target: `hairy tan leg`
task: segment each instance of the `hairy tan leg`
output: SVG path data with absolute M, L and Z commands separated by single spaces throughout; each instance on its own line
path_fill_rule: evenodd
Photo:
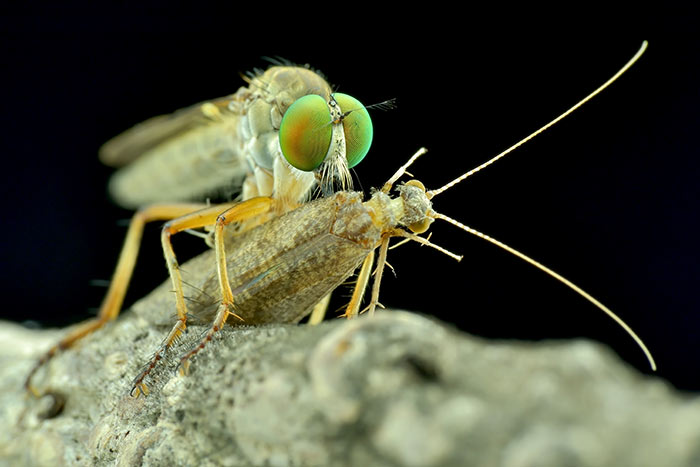
M 148 394 L 148 389 L 143 381 L 162 358 L 167 351 L 186 329 L 187 312 L 181 275 L 179 265 L 171 243 L 171 237 L 175 234 L 185 230 L 199 228 L 213 225 L 222 212 L 227 212 L 234 207 L 247 202 L 233 202 L 225 204 L 212 206 L 189 213 L 167 222 L 164 226 L 161 233 L 161 242 L 176 300 L 177 321 L 163 342 L 161 346 L 154 354 L 151 359 L 133 381 L 131 395 L 137 397 L 141 394 Z
M 211 339 L 213 335 L 221 329 L 229 315 L 237 316 L 234 311 L 234 295 L 229 282 L 226 264 L 226 256 L 223 231 L 226 225 L 236 222 L 243 222 L 266 214 L 274 210 L 277 206 L 276 200 L 270 197 L 258 197 L 236 204 L 217 216 L 215 230 L 215 247 L 217 262 L 217 269 L 222 297 L 214 322 L 205 336 L 196 347 L 182 356 L 179 368 L 181 372 L 186 372 L 189 359 L 202 349 Z
M 35 365 L 25 381 L 25 388 L 37 396 L 41 394 L 31 385 L 31 380 L 35 373 L 55 355 L 60 351 L 68 348 L 80 339 L 100 328 L 107 322 L 116 318 L 120 311 L 135 265 L 145 224 L 149 222 L 169 220 L 202 208 L 206 205 L 195 203 L 177 203 L 152 205 L 138 210 L 134 215 L 130 223 L 121 253 L 106 295 L 99 310 L 97 317 L 84 322 L 77 326 L 47 352 Z
M 367 309 L 372 316 L 377 306 L 384 308 L 378 300 L 381 281 L 385 264 L 386 264 L 386 259 L 389 242 L 391 235 L 385 235 L 380 246 L 379 252 L 373 285 L 371 299 Z
M 371 274 L 371 270 L 374 260 L 375 253 L 373 249 L 365 259 L 358 275 L 356 284 L 350 301 L 343 316 L 349 319 L 351 319 L 357 316 L 359 312 L 359 308 Z
M 323 321 L 326 312 L 331 298 L 331 293 L 329 293 L 318 303 L 314 307 L 308 321 L 308 325 L 316 325 Z

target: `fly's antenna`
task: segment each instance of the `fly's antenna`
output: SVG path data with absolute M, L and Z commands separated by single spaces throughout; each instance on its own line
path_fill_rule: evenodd
M 365 110 L 374 109 L 386 111 L 391 110 L 396 108 L 396 98 L 393 98 L 377 103 L 369 105 L 364 107 Z M 337 120 L 331 123 L 337 123 L 341 121 L 350 114 L 355 111 L 363 109 L 362 107 L 358 107 L 343 112 Z
M 645 40 L 637 52 L 620 70 L 603 84 L 579 102 L 558 117 L 504 151 L 487 161 L 450 182 L 438 189 L 429 191 L 426 193 L 429 199 L 430 199 L 447 190 L 470 176 L 487 167 L 538 135 L 551 127 L 586 103 L 616 80 L 636 62 L 646 50 L 648 44 Z
M 467 232 L 491 243 L 501 248 L 534 266 L 562 283 L 586 299 L 605 313 L 624 329 L 643 351 L 653 371 L 656 371 L 656 364 L 650 352 L 644 343 L 630 327 L 617 315 L 595 298 L 575 284 L 559 274 L 535 260 L 507 245 L 460 222 L 449 217 L 431 210 L 428 214 L 431 218 L 444 220 Z
M 397 104 L 396 105 L 397 99 L 395 98 L 392 98 L 376 103 L 365 106 L 365 109 L 369 110 L 370 109 L 375 109 L 385 111 L 392 110 L 396 108 Z

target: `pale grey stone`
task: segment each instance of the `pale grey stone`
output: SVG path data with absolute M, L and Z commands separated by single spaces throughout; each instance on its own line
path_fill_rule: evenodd
M 172 308 L 164 288 L 143 300 L 117 320 L 54 359 L 36 378 L 36 385 L 64 395 L 66 403 L 61 413 L 48 419 L 43 416 L 52 400 L 26 397 L 21 384 L 39 352 L 55 341 L 60 332 L 28 330 L 6 322 L 0 326 L 0 465 L 235 466 L 264 465 L 275 466 L 501 466 L 505 467 L 564 466 L 700 466 L 700 404 L 697 398 L 674 391 L 663 380 L 641 376 L 600 345 L 582 341 L 533 344 L 483 341 L 417 314 L 385 311 L 353 321 L 333 320 L 318 326 L 271 325 L 262 327 L 228 326 L 194 358 L 188 376 L 176 376 L 176 356 L 198 339 L 206 327 L 194 325 L 150 381 L 150 396 L 135 399 L 129 396 L 130 381 L 164 337 L 169 327 L 155 324 L 168 321 Z

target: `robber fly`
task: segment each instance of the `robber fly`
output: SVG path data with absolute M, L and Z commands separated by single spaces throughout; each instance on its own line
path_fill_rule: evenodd
M 167 340 L 168 345 L 184 331 L 187 313 L 180 272 L 170 240 L 174 233 L 213 226 L 217 217 L 226 215 L 236 226 L 228 231 L 238 235 L 299 206 L 310 199 L 316 189 L 323 194 L 353 188 L 349 170 L 367 156 L 373 137 L 373 128 L 367 107 L 392 107 L 391 100 L 366 107 L 351 95 L 335 92 L 321 74 L 307 67 L 278 64 L 264 71 L 258 70 L 245 76 L 248 86 L 242 87 L 233 95 L 192 106 L 169 115 L 155 117 L 134 127 L 106 143 L 100 150 L 100 159 L 107 165 L 122 166 L 110 180 L 109 191 L 116 202 L 125 207 L 138 209 L 132 219 L 114 275 L 96 318 L 79 325 L 48 352 L 31 372 L 26 385 L 31 389 L 31 376 L 55 354 L 118 316 L 134 267 L 144 226 L 147 222 L 166 221 L 161 238 L 168 268 L 175 292 L 179 324 Z M 218 191 L 230 191 L 240 187 L 240 194 L 233 202 L 215 206 L 184 201 L 201 198 Z M 265 207 L 235 217 L 228 211 L 249 200 L 259 200 Z M 315 321 L 321 320 L 327 304 L 327 300 L 318 306 Z

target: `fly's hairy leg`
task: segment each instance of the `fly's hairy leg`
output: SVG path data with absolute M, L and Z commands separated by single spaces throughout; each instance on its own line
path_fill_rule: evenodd
M 186 329 L 187 311 L 179 265 L 172 246 L 171 238 L 174 234 L 190 229 L 205 227 L 214 224 L 222 212 L 226 212 L 238 206 L 244 206 L 254 200 L 250 200 L 242 203 L 234 202 L 209 207 L 192 212 L 171 220 L 164 225 L 161 234 L 161 240 L 163 251 L 176 299 L 177 321 L 163 342 L 161 346 L 155 353 L 149 362 L 134 380 L 131 392 L 132 396 L 138 397 L 141 393 L 147 394 L 148 390 L 144 380 L 162 358 L 167 351 Z M 257 214 L 242 218 L 237 220 L 243 221 L 249 219 Z
M 274 210 L 279 204 L 273 197 L 257 197 L 234 205 L 216 217 L 215 234 L 215 248 L 217 263 L 217 274 L 222 295 L 222 299 L 211 327 L 198 345 L 181 357 L 179 368 L 181 373 L 185 373 L 188 368 L 190 358 L 203 349 L 207 342 L 211 340 L 214 334 L 220 330 L 230 314 L 241 319 L 234 311 L 234 295 L 229 280 L 226 265 L 226 255 L 224 241 L 224 228 L 228 225 L 235 222 L 244 222 L 251 219 L 262 216 Z
M 175 204 L 160 204 L 148 206 L 137 211 L 134 215 L 130 223 L 121 253 L 106 295 L 100 307 L 97 317 L 84 322 L 79 325 L 49 350 L 35 365 L 25 381 L 25 388 L 37 397 L 41 395 L 37 389 L 32 385 L 32 379 L 35 373 L 55 355 L 60 351 L 71 347 L 74 343 L 98 329 L 109 321 L 116 319 L 120 311 L 135 265 L 145 224 L 150 222 L 169 220 L 176 218 L 200 209 L 206 205 L 196 203 L 179 203 Z

